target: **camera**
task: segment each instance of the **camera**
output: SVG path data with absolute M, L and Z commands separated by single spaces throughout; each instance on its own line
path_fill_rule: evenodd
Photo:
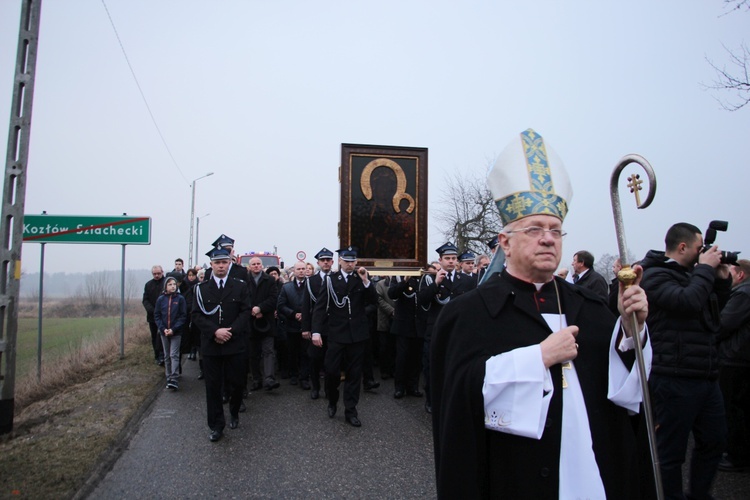
M 716 239 L 717 231 L 725 232 L 728 228 L 728 221 L 713 220 L 709 223 L 709 227 L 706 231 L 702 252 L 709 250 Z M 737 265 L 739 252 L 721 251 L 721 264 Z

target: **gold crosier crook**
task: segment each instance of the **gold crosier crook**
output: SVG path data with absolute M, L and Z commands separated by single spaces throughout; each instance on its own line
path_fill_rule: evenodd
M 406 176 L 403 170 L 399 164 L 387 158 L 379 158 L 368 163 L 362 173 L 360 180 L 361 189 L 366 199 L 371 201 L 372 197 L 371 176 L 373 171 L 379 167 L 386 167 L 392 170 L 396 176 L 397 184 L 396 191 L 392 199 L 392 204 L 395 212 L 399 214 L 401 200 L 406 199 L 409 203 L 406 212 L 411 214 L 415 207 L 415 202 L 412 196 L 405 192 L 407 184 Z
M 641 188 L 638 175 L 634 175 L 628 178 L 628 186 L 636 196 L 637 208 L 642 209 L 650 205 L 655 195 L 656 187 L 656 179 L 652 167 L 646 159 L 636 154 L 631 154 L 623 157 L 613 171 L 610 183 L 610 192 L 620 259 L 622 267 L 617 276 L 618 280 L 623 283 L 626 288 L 632 285 L 637 277 L 635 272 L 627 261 L 627 248 L 618 189 L 619 176 L 625 167 L 632 163 L 638 164 L 646 171 L 649 181 L 649 191 L 645 201 L 640 203 L 639 192 Z M 622 318 L 621 321 L 632 320 L 633 341 L 639 377 L 643 399 L 643 407 L 647 430 L 657 497 L 660 500 L 664 498 L 652 411 L 647 377 L 640 336 L 637 331 L 637 321 L 635 311 L 630 318 Z

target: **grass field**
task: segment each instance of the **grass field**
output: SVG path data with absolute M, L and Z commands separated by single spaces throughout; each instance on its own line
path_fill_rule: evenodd
M 46 364 L 52 363 L 60 356 L 76 350 L 86 341 L 94 341 L 112 335 L 120 335 L 120 316 L 114 317 L 66 318 L 43 318 L 42 331 L 42 372 Z M 19 318 L 18 323 L 16 365 L 16 379 L 20 380 L 27 376 L 37 376 L 38 318 Z M 125 318 L 125 328 L 139 321 L 145 322 L 144 318 L 140 315 Z

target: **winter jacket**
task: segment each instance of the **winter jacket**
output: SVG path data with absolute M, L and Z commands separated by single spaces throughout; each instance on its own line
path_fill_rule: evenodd
M 724 366 L 733 366 L 750 367 L 750 280 L 746 280 L 735 287 L 732 291 L 729 300 L 721 313 L 721 331 L 719 337 L 719 345 L 720 363 Z
M 187 319 L 187 307 L 185 299 L 181 294 L 176 292 L 171 294 L 163 294 L 157 299 L 154 311 L 154 320 L 157 325 L 159 334 L 163 334 L 165 329 L 173 329 L 173 335 L 179 335 L 183 332 Z
M 718 376 L 718 333 L 720 325 L 720 312 L 728 300 L 732 278 L 723 279 L 717 278 L 715 269 L 705 264 L 699 264 L 691 269 L 685 268 L 675 261 L 667 258 L 664 252 L 651 250 L 641 264 L 644 270 L 641 286 L 647 294 L 649 309 L 647 322 L 651 336 L 653 354 L 652 373 L 680 377 L 714 379 Z

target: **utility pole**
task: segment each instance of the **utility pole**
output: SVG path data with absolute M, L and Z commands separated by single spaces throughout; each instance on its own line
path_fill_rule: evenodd
M 21 259 L 26 183 L 26 171 L 28 159 L 32 111 L 42 0 L 23 0 L 22 5 L 12 101 L 0 224 L 0 234 L 2 238 L 0 249 L 0 434 L 11 433 L 13 426 L 17 328 L 18 324 L 18 301 L 20 293 Z

